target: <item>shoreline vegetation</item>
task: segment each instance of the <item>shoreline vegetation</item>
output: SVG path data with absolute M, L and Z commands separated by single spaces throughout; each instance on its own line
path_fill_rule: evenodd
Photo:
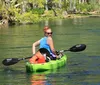
M 90 17 L 100 17 L 100 0 L 36 0 L 38 1 L 32 0 L 24 0 L 26 1 L 22 0 L 0 0 L 0 28 L 4 28 L 4 27 L 12 25 L 29 24 L 33 24 L 46 20 L 62 19 L 73 18 Z
M 96 12 L 80 13 L 78 14 L 79 13 L 75 14 L 77 13 L 69 14 L 65 12 L 64 11 L 61 15 L 55 16 L 53 14 L 49 14 L 48 16 L 49 11 L 47 12 L 42 15 L 36 18 L 38 19 L 35 21 L 34 22 L 34 17 L 32 21 L 32 19 L 27 19 L 29 20 L 25 19 L 19 21 L 21 22 L 17 21 L 14 20 L 12 21 L 11 22 L 6 19 L 4 19 L 0 20 L 0 28 L 5 27 L 12 25 L 18 25 L 31 24 L 37 23 L 45 20 L 49 20 L 52 19 L 50 20 L 59 19 L 64 19 L 73 18 L 77 18 L 90 17 L 100 17 L 100 15 Z M 31 15 L 30 14 L 30 16 L 31 16 Z

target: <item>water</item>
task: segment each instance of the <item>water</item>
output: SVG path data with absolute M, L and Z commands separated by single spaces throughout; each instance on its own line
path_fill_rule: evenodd
M 2 60 L 6 58 L 20 58 L 27 57 L 32 55 L 31 47 L 33 42 L 39 39 L 43 36 L 43 30 L 42 30 L 45 24 L 45 22 L 42 22 L 38 24 L 30 25 L 24 25 L 14 26 L 7 28 L 0 28 L 0 63 L 1 61 L 0 70 L 0 85 L 100 85 L 100 40 L 100 18 L 76 18 L 72 19 L 61 20 L 49 21 L 48 23 L 53 31 L 53 36 L 55 47 L 57 50 L 61 50 L 68 49 L 74 45 L 83 43 L 87 45 L 87 49 L 82 52 L 76 52 L 78 53 L 72 52 L 66 52 L 65 54 L 69 55 L 68 56 L 68 61 L 67 61 L 65 66 L 52 72 L 38 73 L 34 73 L 32 74 L 26 73 L 25 66 L 25 61 L 21 61 L 14 65 L 7 67 L 3 65 L 2 64 Z

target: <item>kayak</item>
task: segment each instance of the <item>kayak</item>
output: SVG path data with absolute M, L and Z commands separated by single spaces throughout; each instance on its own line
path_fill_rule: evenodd
M 64 55 L 59 59 L 53 60 L 48 61 L 50 62 L 43 63 L 39 64 L 41 63 L 37 64 L 31 64 L 30 62 L 26 62 L 26 71 L 29 72 L 41 72 L 50 70 L 54 70 L 59 68 L 65 65 L 67 61 L 67 57 L 68 56 Z
M 39 64 L 41 63 L 37 64 L 31 64 L 30 62 L 26 62 L 26 71 L 29 72 L 41 72 L 49 70 L 54 70 L 59 68 L 65 65 L 67 61 L 67 57 L 68 56 L 64 55 L 59 59 L 55 60 L 48 61 L 50 62 L 43 63 Z

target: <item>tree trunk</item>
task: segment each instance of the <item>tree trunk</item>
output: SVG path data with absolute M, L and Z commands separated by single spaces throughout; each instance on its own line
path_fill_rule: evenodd
M 52 8 L 53 12 L 54 12 L 54 16 L 58 16 L 57 15 L 56 11 Z
M 72 0 L 70 0 L 70 10 L 72 10 L 73 5 L 72 4 Z
M 59 0 L 59 8 L 63 7 L 62 6 L 61 4 L 62 0 Z
M 26 4 L 24 0 L 23 0 L 22 7 L 22 13 L 25 13 L 26 11 Z
M 48 0 L 46 0 L 45 8 L 47 12 L 48 11 L 48 7 L 47 2 L 48 4 Z

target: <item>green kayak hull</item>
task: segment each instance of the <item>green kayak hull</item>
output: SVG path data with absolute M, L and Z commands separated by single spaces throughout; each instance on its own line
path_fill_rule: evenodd
M 67 56 L 65 55 L 63 55 L 62 58 L 56 60 L 52 60 L 48 62 L 40 64 L 32 64 L 28 62 L 26 62 L 26 71 L 29 72 L 41 72 L 50 70 L 54 70 L 59 68 L 65 65 L 67 61 Z

